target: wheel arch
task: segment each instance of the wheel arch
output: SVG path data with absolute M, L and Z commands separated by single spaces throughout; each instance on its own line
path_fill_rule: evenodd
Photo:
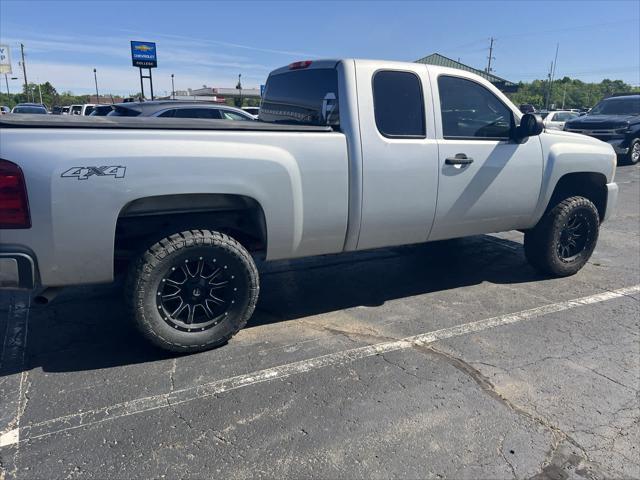
M 141 197 L 127 203 L 120 211 L 117 218 L 114 242 L 115 259 L 116 265 L 128 260 L 143 249 L 171 233 L 196 228 L 201 228 L 219 231 L 235 238 L 248 250 L 260 254 L 267 251 L 267 231 L 265 214 L 262 205 L 252 197 L 236 194 L 190 194 L 175 194 Z
M 601 221 L 603 220 L 606 212 L 607 204 L 607 178 L 602 172 L 573 172 L 565 174 L 561 177 L 557 181 L 546 205 L 543 215 L 550 211 L 552 208 L 563 200 L 572 196 L 582 196 L 590 200 L 596 206 Z

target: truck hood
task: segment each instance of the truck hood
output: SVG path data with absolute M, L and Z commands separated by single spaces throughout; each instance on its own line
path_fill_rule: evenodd
M 568 132 L 560 130 L 549 129 L 545 129 L 544 134 L 550 142 L 557 142 L 587 145 L 607 145 L 606 143 L 593 137 L 577 133 Z
M 625 127 L 630 124 L 640 123 L 640 115 L 586 115 L 572 120 L 565 123 L 566 128 L 602 129 L 609 129 Z

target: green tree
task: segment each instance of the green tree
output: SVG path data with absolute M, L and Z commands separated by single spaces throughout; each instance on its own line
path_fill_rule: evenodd
M 590 108 L 602 99 L 614 93 L 627 93 L 635 92 L 640 93 L 640 88 L 629 85 L 620 80 L 605 79 L 598 83 L 587 83 L 566 76 L 553 82 L 549 99 L 549 106 L 553 105 L 557 108 L 561 108 L 564 101 L 564 108 Z M 520 82 L 518 91 L 507 95 L 516 104 L 529 103 L 540 109 L 545 107 L 547 97 L 549 93 L 549 82 L 544 80 L 535 80 L 529 83 Z

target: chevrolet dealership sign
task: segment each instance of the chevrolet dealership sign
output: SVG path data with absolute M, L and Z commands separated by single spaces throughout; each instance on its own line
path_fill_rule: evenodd
M 132 64 L 136 67 L 147 68 L 157 68 L 156 44 L 152 42 L 131 41 Z

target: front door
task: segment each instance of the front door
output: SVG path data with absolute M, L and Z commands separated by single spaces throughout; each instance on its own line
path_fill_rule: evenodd
M 437 196 L 438 170 L 438 158 L 428 73 L 424 65 L 417 65 L 413 68 L 399 64 L 397 70 L 393 66 L 380 70 L 378 62 L 357 62 L 358 105 L 362 150 L 362 211 L 360 231 L 357 248 L 362 249 L 421 242 L 426 241 L 433 222 Z
M 436 215 L 430 239 L 434 240 L 529 227 L 541 189 L 543 163 L 541 144 L 538 137 L 531 137 L 520 143 L 511 140 L 515 121 L 513 112 L 497 95 L 485 86 L 463 76 L 441 75 L 431 81 L 437 82 L 436 102 L 440 104 L 441 118 L 438 124 L 439 166 L 439 189 Z

